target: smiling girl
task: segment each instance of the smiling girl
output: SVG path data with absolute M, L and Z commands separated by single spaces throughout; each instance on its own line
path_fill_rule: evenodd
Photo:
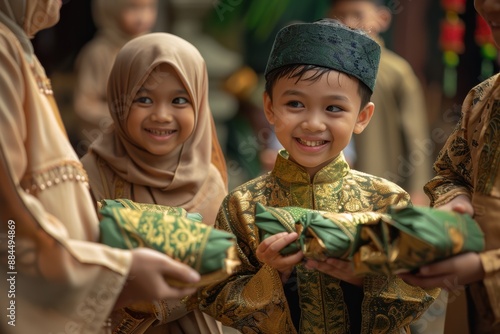
M 167 33 L 152 33 L 137 38 L 126 44 L 118 54 L 110 75 L 108 86 L 109 106 L 115 128 L 101 140 L 97 140 L 91 145 L 89 153 L 81 159 L 88 173 L 92 194 L 96 200 L 106 199 L 127 198 L 137 202 L 182 207 L 188 211 L 200 213 L 203 217 L 203 222 L 209 225 L 214 224 L 217 211 L 227 191 L 224 180 L 225 174 L 224 163 L 217 166 L 212 162 L 221 150 L 213 131 L 213 121 L 208 102 L 208 77 L 204 60 L 196 48 L 185 40 Z M 189 312 L 180 300 L 175 301 L 159 302 L 168 316 L 164 319 L 157 319 L 156 325 L 167 327 L 169 333 L 219 333 L 220 323 L 196 310 Z M 133 317 L 129 312 L 120 316 Z

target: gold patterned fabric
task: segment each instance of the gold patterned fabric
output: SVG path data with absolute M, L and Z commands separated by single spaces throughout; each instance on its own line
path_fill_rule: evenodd
M 369 221 L 358 226 L 353 247 L 352 256 L 355 272 L 359 274 L 380 273 L 388 276 L 413 270 L 426 264 L 466 252 L 478 252 L 484 250 L 484 235 L 476 222 L 468 215 L 434 209 L 426 207 L 406 207 L 396 209 L 390 208 L 387 214 L 381 215 L 378 219 Z
M 221 280 L 228 277 L 239 263 L 235 253 L 234 236 L 224 231 L 217 230 L 200 222 L 201 216 L 194 214 L 188 214 L 185 209 L 178 207 L 171 207 L 152 204 L 146 204 L 136 203 L 126 199 L 120 200 L 104 200 L 100 202 L 102 207 L 100 211 L 102 218 L 100 224 L 101 242 L 110 246 L 123 249 L 131 249 L 141 247 L 146 247 L 154 249 L 190 266 L 199 272 L 202 276 L 201 280 L 194 285 L 189 285 L 198 287 Z M 170 285 L 184 287 L 185 284 L 176 280 L 166 279 Z
M 260 238 L 263 240 L 271 235 L 283 232 L 296 232 L 300 235 L 297 240 L 286 247 L 281 252 L 282 256 L 302 250 L 305 258 L 309 258 L 320 261 L 323 261 L 330 257 L 345 259 L 349 258 L 354 241 L 358 225 L 369 222 L 378 221 L 382 214 L 370 212 L 350 213 L 333 213 L 296 207 L 286 207 L 280 208 L 266 207 L 257 202 L 256 207 L 255 223 L 260 231 Z
M 237 237 L 237 252 L 242 264 L 233 275 L 223 282 L 205 287 L 199 293 L 200 309 L 213 316 L 224 324 L 236 328 L 245 333 L 296 333 L 280 276 L 276 270 L 259 262 L 256 256 L 256 250 L 261 240 L 259 229 L 255 223 L 255 210 L 257 203 L 267 206 L 280 208 L 292 206 L 336 213 L 371 212 L 385 212 L 390 205 L 405 206 L 409 204 L 408 194 L 395 184 L 377 177 L 351 170 L 342 155 L 316 173 L 312 181 L 304 169 L 288 159 L 287 151 L 280 151 L 273 171 L 236 188 L 225 198 L 218 215 L 216 227 L 231 232 Z M 440 290 L 427 291 L 408 285 L 397 277 L 387 278 L 381 275 L 368 275 L 364 280 L 361 325 L 361 333 L 400 333 L 415 319 L 419 317 L 434 300 Z M 299 296 L 301 313 L 300 333 L 349 333 L 350 321 L 340 280 L 314 270 L 309 270 L 299 263 L 296 267 L 296 283 L 294 287 Z
M 484 250 L 484 235 L 476 222 L 468 215 L 425 207 L 416 207 L 412 206 L 396 208 L 389 207 L 388 213 L 371 212 L 337 213 L 294 207 L 273 208 L 256 203 L 255 223 L 259 229 L 261 240 L 281 232 L 295 232 L 299 234 L 298 239 L 283 249 L 280 254 L 285 255 L 302 250 L 305 258 L 323 261 L 330 257 L 352 260 L 354 270 L 358 275 L 377 274 L 388 276 L 413 270 L 423 265 L 464 252 L 478 252 Z
M 499 221 L 500 201 L 500 75 L 497 74 L 473 88 L 464 100 L 461 119 L 443 147 L 434 165 L 436 176 L 426 184 L 425 190 L 431 199 L 431 206 L 439 206 L 447 203 L 458 195 L 465 195 L 471 198 L 474 211 L 474 218 L 484 232 L 485 238 L 485 251 L 480 253 L 485 275 L 484 280 L 469 285 L 469 301 L 472 318 L 470 322 L 474 333 L 500 333 L 500 226 Z

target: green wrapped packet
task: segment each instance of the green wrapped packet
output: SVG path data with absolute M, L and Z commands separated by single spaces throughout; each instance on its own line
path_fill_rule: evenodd
M 197 284 L 189 286 L 202 286 L 228 277 L 239 263 L 236 253 L 234 236 L 227 232 L 215 229 L 202 223 L 199 214 L 189 214 L 182 208 L 140 203 L 120 199 L 118 200 L 104 200 L 100 202 L 101 207 L 100 211 L 101 219 L 100 226 L 101 242 L 112 247 L 124 249 L 131 249 L 141 247 L 152 248 L 188 265 L 199 272 L 202 278 Z M 169 284 L 176 286 L 185 286 L 182 282 L 168 280 Z
M 381 214 L 371 212 L 357 213 L 333 213 L 296 207 L 285 207 L 277 208 L 264 206 L 257 202 L 256 207 L 255 224 L 259 227 L 261 240 L 263 240 L 274 234 L 282 232 L 296 232 L 300 235 L 297 241 L 290 244 L 281 251 L 281 255 L 287 255 L 302 250 L 305 257 L 321 261 L 325 260 L 330 257 L 345 259 L 349 257 L 357 228 L 357 225 L 363 223 L 380 219 Z
M 170 215 L 185 217 L 193 221 L 202 222 L 203 218 L 201 214 L 197 213 L 188 213 L 185 209 L 181 207 L 177 207 L 167 206 L 155 204 L 145 203 L 141 203 L 135 202 L 129 199 L 102 199 L 98 204 L 100 209 L 106 206 L 115 206 L 128 208 L 140 211 L 144 211 L 164 213 Z
M 484 250 L 484 235 L 477 223 L 468 215 L 426 207 L 416 207 L 390 208 L 387 215 L 383 216 L 380 220 L 358 226 L 351 256 L 356 274 L 376 273 L 383 274 L 388 276 L 403 272 L 411 271 L 429 263 L 447 258 L 465 252 L 479 252 Z

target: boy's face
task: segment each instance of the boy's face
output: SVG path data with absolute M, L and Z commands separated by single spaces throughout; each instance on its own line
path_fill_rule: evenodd
M 153 71 L 134 97 L 126 123 L 126 131 L 132 142 L 152 154 L 157 155 L 166 155 L 181 147 L 194 130 L 195 122 L 195 113 L 191 99 L 176 71 L 170 65 L 161 64 Z
M 358 0 L 343 0 L 337 1 L 330 7 L 328 17 L 337 19 L 339 20 L 351 28 L 358 29 L 362 29 L 372 36 L 376 36 L 381 32 L 387 29 L 390 22 L 390 14 L 386 8 L 378 6 L 370 1 Z
M 359 83 L 357 79 L 351 78 L 344 74 L 333 70 L 323 75 L 316 81 L 304 80 L 315 74 L 315 69 L 306 73 L 298 83 L 296 78 L 285 77 L 277 80 L 272 91 L 272 102 L 269 95 L 264 94 L 264 109 L 266 117 L 270 123 L 274 125 L 277 138 L 290 155 L 290 159 L 305 168 L 311 176 L 336 158 L 349 142 L 353 133 L 361 133 L 368 123 L 373 113 L 374 105 L 370 102 L 360 111 L 361 100 L 358 90 Z
M 497 46 L 500 47 L 500 0 L 475 0 L 474 5 L 476 10 L 486 21 L 490 27 L 492 31 L 492 35 Z
M 156 21 L 157 15 L 157 0 L 129 0 L 129 3 L 123 11 L 121 17 L 121 27 L 125 33 L 131 36 L 138 36 L 151 31 Z

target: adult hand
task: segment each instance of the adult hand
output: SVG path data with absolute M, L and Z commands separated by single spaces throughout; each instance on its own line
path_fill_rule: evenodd
M 334 258 L 329 258 L 325 261 L 317 261 L 309 259 L 304 266 L 309 269 L 315 269 L 333 277 L 337 278 L 341 280 L 349 283 L 356 286 L 363 286 L 363 278 L 355 275 L 354 271 L 350 262 Z
M 453 199 L 449 202 L 441 206 L 435 208 L 437 209 L 457 212 L 463 214 L 468 214 L 472 217 L 474 214 L 474 210 L 471 201 L 469 197 L 465 195 L 459 195 Z
M 281 255 L 280 251 L 298 238 L 298 234 L 295 232 L 291 233 L 283 232 L 270 236 L 272 237 L 267 238 L 261 242 L 256 251 L 257 258 L 262 262 L 276 269 L 280 274 L 281 279 L 284 284 L 287 281 L 295 265 L 301 261 L 303 257 L 302 250 L 294 254 L 286 256 Z
M 139 301 L 150 301 L 162 299 L 178 299 L 194 293 L 197 288 L 179 288 L 170 286 L 165 279 L 167 277 L 188 283 L 195 283 L 199 281 L 200 277 L 198 273 L 190 267 L 171 258 L 157 251 L 146 248 L 138 248 L 132 250 L 132 263 L 127 280 L 119 297 L 114 308 L 120 308 Z
M 399 275 L 404 281 L 412 285 L 424 288 L 429 288 L 440 287 L 448 290 L 461 289 L 465 285 L 484 279 L 485 274 L 482 265 L 479 254 L 471 252 L 457 255 L 445 260 L 421 267 L 416 274 L 405 273 Z

